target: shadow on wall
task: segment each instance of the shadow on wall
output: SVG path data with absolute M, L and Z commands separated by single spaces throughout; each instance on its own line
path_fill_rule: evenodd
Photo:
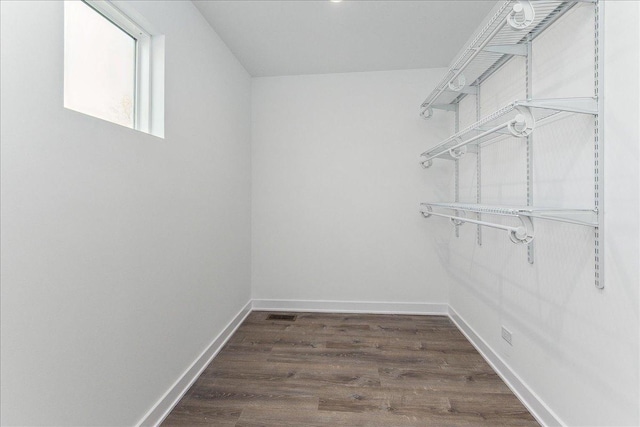
M 459 239 L 455 238 L 452 230 L 448 239 L 440 239 L 435 246 L 440 260 L 455 283 L 450 291 L 450 304 L 464 318 L 471 320 L 463 301 L 472 301 L 475 308 L 469 309 L 478 312 L 497 314 L 530 344 L 535 344 L 534 353 L 543 354 L 558 366 L 570 364 L 575 375 L 587 378 L 592 389 L 626 405 L 635 405 L 628 396 L 615 387 L 616 381 L 603 373 L 594 362 L 601 358 L 592 343 L 600 343 L 598 347 L 624 347 L 627 355 L 633 355 L 633 346 L 616 326 L 618 322 L 608 316 L 608 323 L 598 323 L 602 315 L 577 311 L 585 289 L 597 299 L 603 296 L 593 292 L 593 254 L 592 229 L 568 224 L 546 223 L 538 221 L 536 225 L 538 234 L 536 253 L 548 252 L 532 266 L 527 263 L 526 246 L 521 246 L 521 250 L 509 250 L 506 233 L 494 230 L 483 232 L 483 247 L 475 246 L 469 254 L 461 249 L 470 249 L 467 240 L 475 239 L 475 229 L 462 231 Z M 484 336 L 484 330 L 474 327 L 476 331 L 504 361 L 505 354 L 497 348 L 494 340 Z M 567 333 L 578 322 L 589 335 Z M 519 376 L 526 382 L 531 383 L 524 374 Z M 540 361 L 539 366 L 546 362 Z

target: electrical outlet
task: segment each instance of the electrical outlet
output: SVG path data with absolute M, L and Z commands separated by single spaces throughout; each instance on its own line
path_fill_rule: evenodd
M 512 345 L 512 333 L 503 326 L 502 327 L 502 338 L 510 345 Z

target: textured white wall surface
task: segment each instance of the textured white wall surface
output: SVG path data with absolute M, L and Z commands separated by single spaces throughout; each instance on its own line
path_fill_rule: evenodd
M 427 229 L 423 218 L 418 213 L 418 205 L 421 200 L 446 195 L 452 182 L 451 175 L 438 165 L 432 178 L 426 176 L 418 164 L 418 154 L 425 148 L 445 136 L 451 120 L 445 113 L 438 113 L 427 131 L 417 109 L 431 86 L 436 84 L 443 70 L 422 70 L 263 78 L 253 79 L 252 151 L 253 161 L 252 213 L 253 297 L 264 299 L 414 302 L 447 302 L 446 277 L 437 250 L 448 229 Z
M 450 304 L 532 390 L 559 420 L 569 425 L 638 425 L 638 415 L 638 284 L 639 253 L 638 248 L 638 81 L 624 76 L 638 76 L 638 2 L 606 2 L 604 47 L 605 85 L 600 89 L 605 101 L 604 175 L 605 221 L 605 290 L 597 290 L 594 285 L 594 231 L 589 227 L 535 220 L 534 265 L 527 264 L 527 246 L 514 246 L 503 231 L 482 228 L 482 247 L 476 244 L 476 226 L 462 225 L 459 240 L 451 234 L 447 254 L 442 256 L 453 280 L 450 290 Z M 537 206 L 593 208 L 594 121 L 592 116 L 571 114 L 540 126 L 533 133 L 533 201 Z M 593 5 L 578 5 L 533 43 L 533 99 L 594 95 L 593 60 L 594 36 Z M 524 140 L 506 137 L 482 149 L 481 164 L 482 202 L 489 204 L 526 204 L 526 146 Z M 481 92 L 481 115 L 485 116 L 507 103 L 525 96 L 524 59 L 514 59 L 482 85 Z M 461 200 L 474 203 L 476 199 L 476 156 L 470 153 L 461 162 Z M 469 96 L 461 106 L 461 125 L 475 121 L 475 97 Z M 500 338 L 502 324 L 513 333 L 513 347 Z
M 56 1 L 1 2 L 2 168 L 1 425 L 134 425 L 150 409 L 250 298 L 250 77 L 190 2 L 129 2 L 166 37 L 165 140 L 63 109 L 63 3 Z

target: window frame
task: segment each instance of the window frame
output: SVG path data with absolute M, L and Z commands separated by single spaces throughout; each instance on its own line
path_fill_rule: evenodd
M 151 50 L 151 34 L 134 21 L 111 2 L 107 0 L 80 0 L 114 25 L 134 39 L 135 43 L 134 98 L 134 112 L 133 129 L 147 133 L 151 133 L 151 77 L 150 72 Z

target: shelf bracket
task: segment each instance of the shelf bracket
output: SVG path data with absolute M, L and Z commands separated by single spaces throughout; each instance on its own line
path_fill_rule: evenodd
M 466 214 L 462 211 L 455 210 L 455 217 L 453 217 L 449 218 L 450 222 L 455 226 L 459 226 L 464 225 L 465 221 L 462 219 L 466 218 Z M 458 235 L 455 236 L 458 237 Z M 457 232 L 457 227 L 456 230 Z
M 466 79 L 464 75 L 465 74 L 457 74 L 457 77 L 448 82 L 447 87 L 445 90 L 449 90 L 453 91 L 458 92 L 465 87 L 466 83 Z
M 597 115 L 598 113 L 598 102 L 596 98 L 569 98 L 547 99 L 539 99 L 523 101 L 519 101 L 517 105 L 533 108 L 539 108 L 578 113 Z
M 453 159 L 457 160 L 463 157 L 467 152 L 467 146 L 460 146 L 462 147 L 453 148 L 449 150 L 449 154 Z
M 419 162 L 422 167 L 422 168 L 426 169 L 432 166 L 434 161 L 423 156 L 420 156 L 420 160 Z
M 526 216 L 519 215 L 518 218 L 522 222 L 522 226 L 514 230 L 509 231 L 509 235 L 510 239 L 513 243 L 520 244 L 527 244 L 532 242 L 534 237 L 533 232 L 533 224 L 530 218 Z
M 513 5 L 512 11 L 507 17 L 507 21 L 511 27 L 517 30 L 525 29 L 527 27 L 534 21 L 535 16 L 535 12 L 532 4 L 530 0 L 520 0 Z
M 456 111 L 456 105 L 452 104 L 435 104 L 430 107 L 430 108 L 443 110 L 448 111 Z
M 447 111 L 453 111 L 455 112 L 457 108 L 455 104 L 434 104 L 424 109 L 420 112 L 420 116 L 425 119 L 430 119 L 433 115 L 433 109 L 437 109 Z
M 499 45 L 487 46 L 483 48 L 484 51 L 494 53 L 502 54 L 506 55 L 527 56 L 528 49 L 526 44 L 516 44 L 514 45 Z
M 478 91 L 477 87 L 475 86 L 465 86 L 459 89 L 454 89 L 446 88 L 445 91 L 450 92 L 454 92 L 458 93 L 476 95 Z
M 516 110 L 518 113 L 514 119 L 508 123 L 507 128 L 511 134 L 517 137 L 524 137 L 528 136 L 532 133 L 535 126 L 535 119 L 529 108 L 524 107 L 516 107 Z

